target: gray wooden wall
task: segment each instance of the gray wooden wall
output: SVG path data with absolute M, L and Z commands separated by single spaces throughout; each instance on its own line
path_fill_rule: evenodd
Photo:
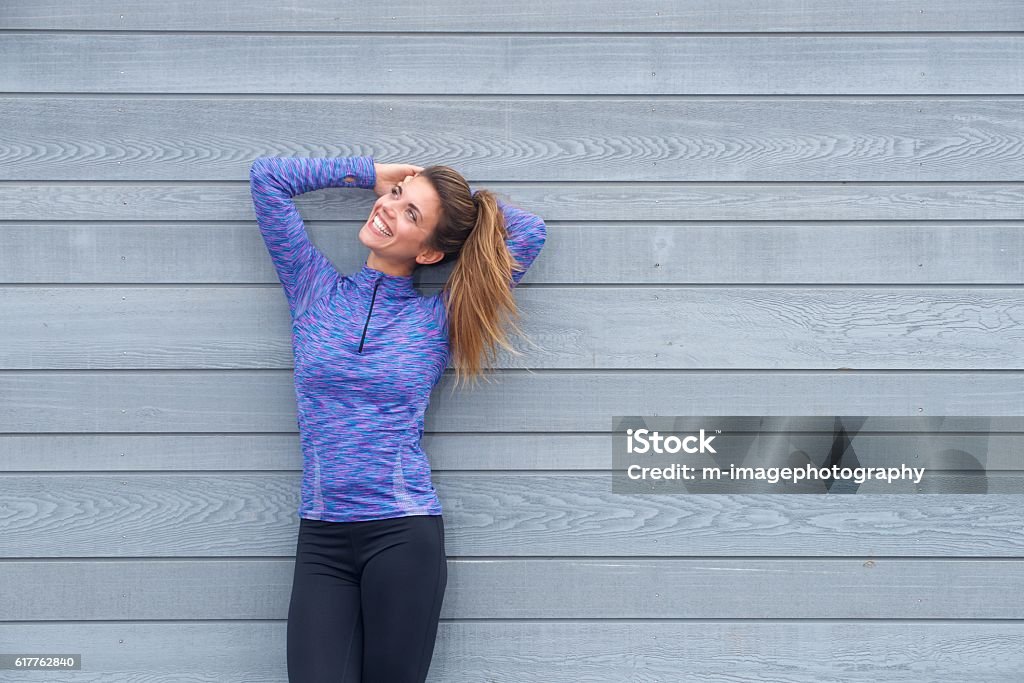
M 1018 0 L 899 2 L 880 0 L 460 2 L 292 0 L 233 2 L 5 0 L 0 16 L 0 652 L 82 653 L 83 671 L 64 677 L 0 672 L 0 680 L 139 681 L 284 681 L 285 621 L 294 552 L 300 463 L 286 304 L 252 216 L 246 169 L 256 155 L 373 155 L 382 161 L 450 164 L 547 220 L 549 243 L 517 292 L 533 342 L 519 359 L 504 356 L 497 383 L 452 397 L 447 376 L 433 396 L 425 441 L 445 511 L 450 572 L 431 681 L 1018 681 L 1024 666 L 1024 499 L 1013 495 L 875 496 L 624 496 L 611 494 L 609 429 L 612 415 L 1024 415 L 1024 66 L 1024 8 Z M 329 189 L 297 200 L 316 242 L 347 273 L 367 254 L 355 236 L 373 193 Z

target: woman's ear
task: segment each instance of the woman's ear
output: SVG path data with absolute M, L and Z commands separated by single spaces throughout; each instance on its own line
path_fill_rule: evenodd
M 417 263 L 424 265 L 430 265 L 436 263 L 444 258 L 444 254 L 441 250 L 428 249 L 424 249 L 416 258 Z

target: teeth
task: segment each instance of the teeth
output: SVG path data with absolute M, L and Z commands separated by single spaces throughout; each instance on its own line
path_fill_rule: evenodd
M 387 237 L 392 236 L 392 234 L 386 227 L 380 219 L 378 215 L 375 214 L 373 220 L 373 224 L 376 229 L 382 234 Z

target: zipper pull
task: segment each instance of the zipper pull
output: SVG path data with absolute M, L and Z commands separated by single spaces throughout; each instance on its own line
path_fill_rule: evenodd
M 372 312 L 377 290 L 380 284 L 383 275 L 378 275 L 375 283 L 370 305 L 358 349 L 358 353 L 362 353 L 367 330 Z

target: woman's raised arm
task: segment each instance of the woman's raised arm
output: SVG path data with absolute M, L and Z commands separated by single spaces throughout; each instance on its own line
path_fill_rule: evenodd
M 513 257 L 521 267 L 521 271 L 513 270 L 511 287 L 516 287 L 541 250 L 546 240 L 546 226 L 543 220 L 534 214 L 499 200 L 498 205 L 504 216 L 507 235 L 505 242 Z
M 293 321 L 303 314 L 311 304 L 334 290 L 340 277 L 336 268 L 312 242 L 292 198 L 300 194 L 329 187 L 352 187 L 373 189 L 376 182 L 374 163 L 370 155 L 332 158 L 260 157 L 253 162 L 250 169 L 251 193 L 258 225 L 285 293 Z

